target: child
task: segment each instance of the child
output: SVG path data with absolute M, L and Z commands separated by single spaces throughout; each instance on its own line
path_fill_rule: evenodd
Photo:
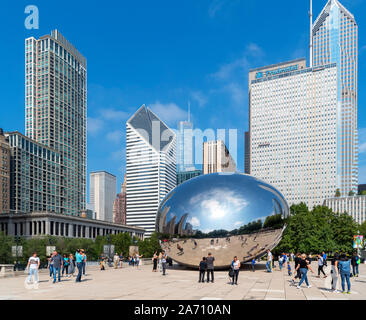
M 203 257 L 202 260 L 199 265 L 199 281 L 197 282 L 204 282 L 205 271 L 207 270 L 207 266 L 206 257 Z
M 292 274 L 291 270 L 291 266 L 289 262 L 288 261 L 287 267 L 288 265 L 288 275 L 291 276 Z
M 99 264 L 100 266 L 100 270 L 102 270 L 100 271 L 105 270 L 104 263 L 103 259 L 101 259 Z
M 255 263 L 255 258 L 253 258 L 252 261 L 252 271 L 255 272 L 255 265 L 256 261 Z

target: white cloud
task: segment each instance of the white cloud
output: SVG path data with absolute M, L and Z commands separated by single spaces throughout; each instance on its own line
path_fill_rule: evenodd
M 123 120 L 128 119 L 129 115 L 129 113 L 120 110 L 110 109 L 101 109 L 100 112 L 102 118 L 106 120 L 120 121 Z
M 226 0 L 212 0 L 210 4 L 208 9 L 208 13 L 210 17 L 210 18 L 214 18 L 216 15 L 216 13 L 220 11 L 224 4 L 225 4 Z
M 116 144 L 120 144 L 122 141 L 123 134 L 122 129 L 120 130 L 115 130 L 107 133 L 106 137 L 107 139 L 108 140 L 115 143 Z
M 89 134 L 94 135 L 98 133 L 101 130 L 103 126 L 103 122 L 101 119 L 88 117 L 87 122 L 87 129 Z
M 188 223 L 189 223 L 194 227 L 200 227 L 200 220 L 196 217 L 192 217 L 189 221 L 188 219 Z
M 265 54 L 262 48 L 258 45 L 255 43 L 251 43 L 247 45 L 246 50 L 246 54 L 249 55 L 256 57 L 261 57 L 265 55 Z
M 125 151 L 124 151 L 121 146 L 121 149 L 115 151 L 110 154 L 110 159 L 113 160 L 121 162 L 125 155 Z
M 162 120 L 169 125 L 173 125 L 175 126 L 178 121 L 183 120 L 187 118 L 187 111 L 184 110 L 174 103 L 169 103 L 163 104 L 158 101 L 154 103 L 149 105 L 149 106 L 154 113 Z
M 196 101 L 200 107 L 201 107 L 207 104 L 208 100 L 206 96 L 200 91 L 193 91 L 195 92 L 191 92 L 190 97 L 191 95 L 192 99 Z
M 239 227 L 243 225 L 245 223 L 242 221 L 238 221 L 234 223 L 234 227 Z
M 238 104 L 242 104 L 245 100 L 246 96 L 246 89 L 242 86 L 241 86 L 237 83 L 228 83 L 224 88 L 224 90 L 228 92 L 230 95 L 234 103 Z

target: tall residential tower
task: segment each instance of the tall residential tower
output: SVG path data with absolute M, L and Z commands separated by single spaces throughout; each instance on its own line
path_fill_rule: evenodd
M 26 136 L 59 152 L 64 166 L 64 175 L 65 183 L 63 193 L 65 197 L 64 203 L 65 213 L 71 215 L 79 215 L 81 210 L 85 209 L 86 193 L 86 160 L 87 134 L 86 130 L 87 110 L 87 71 L 86 60 L 69 41 L 64 38 L 57 30 L 53 30 L 50 35 L 41 36 L 38 40 L 32 37 L 25 39 L 25 116 Z

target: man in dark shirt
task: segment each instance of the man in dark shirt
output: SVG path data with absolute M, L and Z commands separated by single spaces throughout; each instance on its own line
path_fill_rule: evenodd
M 211 253 L 208 253 L 208 257 L 206 258 L 207 266 L 207 282 L 209 282 L 210 280 L 210 273 L 211 275 L 211 282 L 213 283 L 214 281 L 214 262 L 215 258 L 213 257 Z
M 204 282 L 205 270 L 206 272 L 207 266 L 206 257 L 203 257 L 202 260 L 199 265 L 199 281 L 197 282 Z
M 61 281 L 60 276 L 60 272 L 63 266 L 63 260 L 60 254 L 59 255 L 55 249 L 52 259 L 53 263 L 53 273 L 54 279 L 53 283 L 56 283 L 56 271 L 58 274 L 58 282 L 60 282 Z
M 295 258 L 294 260 L 295 264 L 295 271 L 300 262 L 301 261 L 301 257 L 300 253 L 298 253 Z M 294 278 L 297 279 L 297 278 L 301 279 L 301 274 L 300 269 L 298 269 Z

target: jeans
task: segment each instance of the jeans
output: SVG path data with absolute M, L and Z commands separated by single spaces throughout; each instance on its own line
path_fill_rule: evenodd
M 29 268 L 29 275 L 27 281 L 29 284 L 32 280 L 33 275 L 34 277 L 34 283 L 37 283 L 38 281 L 38 268 Z
M 80 263 L 77 263 L 78 273 L 76 280 L 76 282 L 81 282 L 82 270 L 82 262 L 78 262 Z
M 61 281 L 60 277 L 61 269 L 60 267 L 54 267 L 53 265 L 53 275 L 54 281 L 53 281 L 55 284 L 56 280 L 56 272 L 58 275 L 58 279 L 59 283 Z
M 212 269 L 208 269 L 207 272 L 207 282 L 211 281 L 210 280 L 210 273 L 211 275 L 211 280 L 213 283 L 214 279 L 214 270 Z
M 359 274 L 359 265 L 357 264 L 352 266 L 353 270 L 353 274 L 354 276 Z
M 301 268 L 299 269 L 302 276 L 298 286 L 302 286 L 301 285 L 305 280 L 306 285 L 309 286 L 309 284 L 307 276 L 308 269 L 306 268 Z
M 53 265 L 49 265 L 49 269 L 50 277 L 52 277 L 53 273 Z
M 338 278 L 337 271 L 334 265 L 331 266 L 332 270 L 331 272 L 332 280 L 332 288 L 333 290 L 337 290 L 337 286 Z
M 82 270 L 84 276 L 85 274 L 86 263 L 84 260 L 82 263 Z
M 255 266 L 256 265 L 252 264 L 252 271 L 255 272 Z
M 164 276 L 166 272 L 166 262 L 163 262 L 162 265 L 162 270 Z
M 272 261 L 267 261 L 266 263 L 266 267 L 268 272 L 272 272 Z
M 320 276 L 321 271 L 325 277 L 325 273 L 323 269 L 323 265 L 318 265 L 318 276 Z
M 64 273 L 66 269 L 66 275 L 68 272 L 68 265 L 64 264 L 62 270 L 62 276 L 64 276 Z
M 279 266 L 281 272 L 283 266 L 283 262 L 280 262 L 279 260 Z
M 205 272 L 205 270 L 200 270 L 199 273 L 199 282 L 204 282 Z
M 233 272 L 234 272 L 232 279 L 233 282 L 231 283 L 235 284 L 233 283 L 237 284 L 238 277 L 239 271 L 240 270 L 235 270 L 234 268 Z
M 344 273 L 342 272 L 340 273 L 341 277 L 342 290 L 345 291 L 345 279 L 347 282 L 348 291 L 352 290 L 351 289 L 350 278 L 350 273 Z

